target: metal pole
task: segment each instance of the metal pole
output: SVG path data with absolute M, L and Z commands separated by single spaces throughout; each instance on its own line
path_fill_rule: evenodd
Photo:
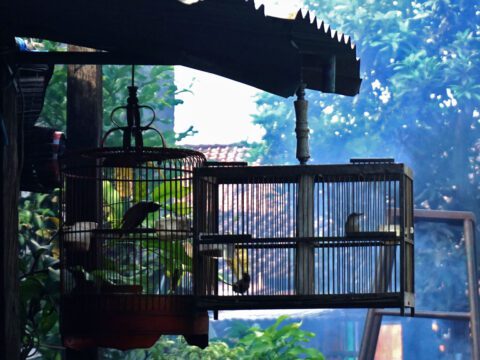
M 362 340 L 359 356 L 359 360 L 372 360 L 374 359 L 383 316 L 403 316 L 399 311 L 387 309 L 370 309 L 367 315 L 364 330 L 364 336 Z M 420 318 L 440 319 L 451 320 L 472 320 L 472 312 L 451 312 L 429 311 L 415 311 L 415 317 Z M 472 330 L 473 342 L 478 341 L 478 336 L 475 341 Z M 479 359 L 473 355 L 472 355 L 472 359 Z
M 383 316 L 375 309 L 369 309 L 365 323 L 363 336 L 360 350 L 359 359 L 364 360 L 373 360 L 375 355 L 382 319 Z M 396 248 L 385 247 L 380 250 L 378 257 L 378 262 L 375 275 L 375 279 L 373 293 L 387 293 L 393 269 Z M 401 309 L 402 317 L 404 314 L 403 308 Z
M 434 311 L 415 311 L 415 317 L 418 318 L 442 319 L 447 320 L 464 320 L 470 321 L 470 312 L 456 312 Z M 376 309 L 375 311 L 377 316 L 383 315 L 386 316 L 403 316 L 399 311 L 388 309 Z
M 436 318 L 441 318 L 455 320 L 460 320 L 469 319 L 471 323 L 472 349 L 472 359 L 476 360 L 480 360 L 480 315 L 476 258 L 475 228 L 475 218 L 472 212 L 454 211 L 437 211 L 431 210 L 415 209 L 414 214 L 414 218 L 418 221 L 427 221 L 454 222 L 463 221 L 467 261 L 468 288 L 470 313 L 441 312 L 433 312 L 423 311 L 415 313 L 415 317 Z M 383 315 L 396 316 L 402 313 L 389 310 L 382 310 L 370 309 L 367 314 L 359 355 L 359 360 L 373 360 L 375 355 Z
M 359 355 L 359 360 L 373 360 L 375 355 L 383 315 L 377 313 L 376 309 L 369 309 L 366 317 L 364 329 Z
M 480 313 L 479 308 L 479 303 L 478 282 L 476 261 L 474 223 L 472 219 L 464 219 L 464 234 L 466 251 L 467 261 L 468 288 L 470 311 L 471 330 L 472 342 L 472 359 L 476 360 L 480 360 L 480 328 L 479 317 Z

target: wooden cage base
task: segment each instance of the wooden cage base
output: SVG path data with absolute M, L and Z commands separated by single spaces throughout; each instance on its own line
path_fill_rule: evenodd
M 161 335 L 183 335 L 189 344 L 205 348 L 208 344 L 208 311 L 195 311 L 193 297 L 189 296 L 107 295 L 92 295 L 65 297 L 62 302 L 62 316 L 61 320 L 64 345 L 69 348 L 80 350 L 95 347 L 104 347 L 125 350 L 137 348 L 147 348 L 153 346 Z
M 202 296 L 197 298 L 197 309 L 204 310 L 223 310 L 268 309 L 300 309 L 341 308 L 397 308 L 404 309 L 408 308 L 412 312 L 414 308 L 414 295 L 410 293 L 400 294 L 402 293 L 378 293 L 374 294 L 353 294 L 331 295 L 275 295 L 209 296 Z

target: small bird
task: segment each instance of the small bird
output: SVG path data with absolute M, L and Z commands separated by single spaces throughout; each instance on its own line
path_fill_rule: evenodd
M 241 279 L 236 282 L 232 284 L 232 289 L 234 292 L 242 294 L 248 291 L 250 284 L 250 276 L 248 273 L 244 272 Z
M 346 236 L 350 236 L 352 235 L 360 232 L 360 219 L 362 218 L 363 214 L 364 213 L 358 213 L 354 212 L 350 214 L 349 214 L 345 223 L 345 232 Z
M 233 249 L 233 257 L 232 254 L 232 250 L 231 248 L 227 250 L 229 252 L 228 256 L 232 256 L 231 258 L 227 258 L 227 262 L 231 267 L 233 273 L 234 279 L 240 279 L 240 275 L 248 272 L 249 262 L 248 253 L 248 249 L 242 248 L 235 246 Z
M 82 269 L 74 268 L 76 269 L 70 269 L 70 271 L 73 276 L 74 282 L 75 282 L 75 286 L 72 293 L 77 294 L 95 293 L 98 289 L 94 281 L 87 279 L 87 273 Z
M 149 213 L 154 212 L 160 209 L 160 205 L 158 203 L 152 202 L 141 201 L 134 205 L 127 210 L 124 215 L 121 222 L 121 230 L 131 230 L 136 228 L 141 225 L 141 224 L 146 218 Z
M 171 279 L 171 283 L 170 285 L 171 289 L 170 289 L 172 293 L 176 293 L 179 283 L 180 280 L 182 275 L 182 271 L 180 269 L 176 268 L 175 268 L 172 275 Z

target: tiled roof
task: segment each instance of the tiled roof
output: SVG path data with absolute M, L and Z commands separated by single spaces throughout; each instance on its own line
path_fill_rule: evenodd
M 235 162 L 248 161 L 247 159 L 249 148 L 248 146 L 240 144 L 229 144 L 225 145 L 219 144 L 215 144 L 213 145 L 185 145 L 181 147 L 183 147 L 198 151 L 203 153 L 209 161 L 228 162 Z M 256 162 L 248 165 L 258 165 Z

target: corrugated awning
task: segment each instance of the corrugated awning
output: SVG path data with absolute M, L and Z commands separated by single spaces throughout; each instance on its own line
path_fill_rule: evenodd
M 254 0 L 206 0 L 187 5 L 177 0 L 116 0 L 75 1 L 55 0 L 45 0 L 41 2 L 30 0 L 17 0 L 7 2 L 7 11 L 0 15 L 14 35 L 47 39 L 99 49 L 114 53 L 132 55 L 159 64 L 183 65 L 229 78 L 284 97 L 292 96 L 302 82 L 308 89 L 351 96 L 358 94 L 361 81 L 359 74 L 360 61 L 356 58 L 356 50 L 349 38 L 332 31 L 322 23 L 299 11 L 295 19 L 283 19 L 265 16 L 263 6 L 255 10 Z

